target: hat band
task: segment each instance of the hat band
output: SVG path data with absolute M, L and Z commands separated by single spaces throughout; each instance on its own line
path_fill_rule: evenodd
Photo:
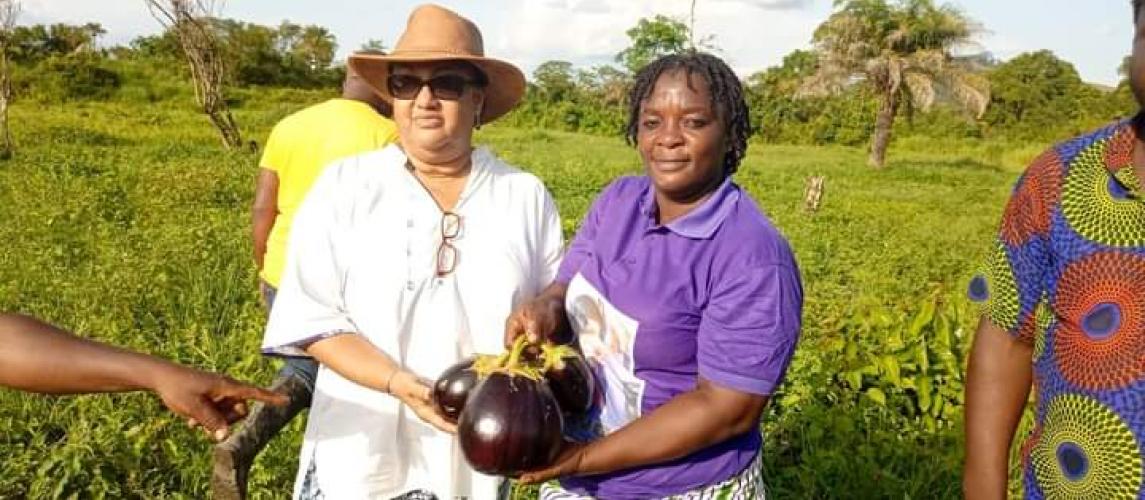
M 483 54 L 465 50 L 454 50 L 439 48 L 413 48 L 409 49 L 397 49 L 390 53 L 389 57 L 429 56 L 463 57 L 466 58 L 484 58 Z

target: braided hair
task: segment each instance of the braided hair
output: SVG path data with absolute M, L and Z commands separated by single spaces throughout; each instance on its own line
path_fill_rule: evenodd
M 724 173 L 730 176 L 735 172 L 746 153 L 747 141 L 752 132 L 749 117 L 749 113 L 739 78 L 724 61 L 710 54 L 694 51 L 664 56 L 642 68 L 637 74 L 629 95 L 629 116 L 626 129 L 626 139 L 629 145 L 636 145 L 642 104 L 652 92 L 661 74 L 681 70 L 685 71 L 689 78 L 693 75 L 700 75 L 707 82 L 712 106 L 723 123 L 729 145 L 724 157 Z

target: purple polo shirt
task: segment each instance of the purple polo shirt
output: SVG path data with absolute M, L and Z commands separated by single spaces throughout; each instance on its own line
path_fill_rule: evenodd
M 797 343 L 801 322 L 802 290 L 798 269 L 787 242 L 748 196 L 729 179 L 692 212 L 666 225 L 658 225 L 650 180 L 646 177 L 624 177 L 610 184 L 594 202 L 562 264 L 556 281 L 569 284 L 566 309 L 580 345 L 595 370 L 604 398 L 596 413 L 600 430 L 608 434 L 680 395 L 695 388 L 699 376 L 720 386 L 752 394 L 769 395 L 782 380 Z M 601 498 L 616 499 L 665 497 L 720 482 L 739 474 L 760 452 L 762 437 L 757 429 L 668 463 L 595 476 L 562 479 L 564 489 Z

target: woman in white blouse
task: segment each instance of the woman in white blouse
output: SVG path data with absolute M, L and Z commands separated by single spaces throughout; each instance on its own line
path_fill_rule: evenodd
M 519 69 L 507 63 L 484 57 L 480 32 L 471 22 L 439 6 L 421 6 L 411 14 L 405 31 L 391 55 L 351 55 L 348 66 L 377 89 L 393 106 L 400 137 L 399 144 L 330 165 L 319 178 L 296 216 L 284 275 L 262 346 L 268 354 L 314 356 L 321 364 L 295 486 L 295 498 L 467 498 L 475 500 L 496 498 L 499 480 L 473 472 L 463 460 L 449 424 L 432 412 L 428 382 L 465 355 L 500 352 L 504 320 L 519 303 L 535 295 L 554 278 L 562 247 L 560 220 L 552 199 L 539 180 L 504 163 L 487 150 L 472 148 L 472 130 L 505 114 L 520 100 L 526 83 Z

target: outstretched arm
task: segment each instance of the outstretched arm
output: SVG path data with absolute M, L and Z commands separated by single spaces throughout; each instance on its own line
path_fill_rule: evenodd
M 246 400 L 253 399 L 273 404 L 285 404 L 285 398 L 275 393 L 241 383 L 227 377 L 186 367 L 158 358 L 84 339 L 31 317 L 11 314 L 0 314 L 0 385 L 25 391 L 52 394 L 66 394 L 147 390 L 155 392 L 170 410 L 202 425 L 217 438 L 225 437 L 229 425 L 246 414 Z

